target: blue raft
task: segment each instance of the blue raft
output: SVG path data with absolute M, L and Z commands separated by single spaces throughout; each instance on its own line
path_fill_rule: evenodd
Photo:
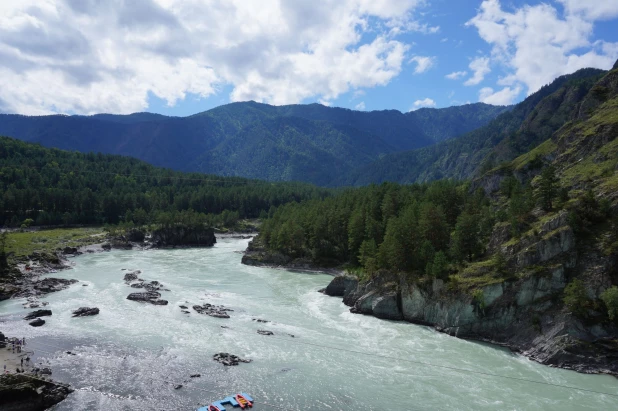
M 222 400 L 215 402 L 211 404 L 217 407 L 222 411 L 226 411 L 225 404 L 229 404 L 233 407 L 239 407 L 240 405 L 233 396 L 228 396 Z M 241 392 L 240 394 L 244 397 L 250 402 L 254 402 L 253 398 L 247 393 Z M 209 411 L 209 406 L 198 408 L 197 411 Z

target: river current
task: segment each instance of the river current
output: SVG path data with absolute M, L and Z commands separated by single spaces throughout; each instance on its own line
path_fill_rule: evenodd
M 41 328 L 32 328 L 22 318 L 28 310 L 22 308 L 23 299 L 0 302 L 0 330 L 9 336 L 25 337 L 37 363 L 52 367 L 54 380 L 70 383 L 77 390 L 53 410 L 191 410 L 244 390 L 256 399 L 254 410 L 538 410 L 618 410 L 618 397 L 480 374 L 487 373 L 618 394 L 618 379 L 609 376 L 587 375 L 543 366 L 501 348 L 451 337 L 426 327 L 351 314 L 341 300 L 318 293 L 333 278 L 327 275 L 244 266 L 240 261 L 248 240 L 220 239 L 214 248 L 112 252 L 82 255 L 72 260 L 74 268 L 52 275 L 61 278 L 74 278 L 81 281 L 68 289 L 45 297 L 53 314 Z M 171 291 L 161 293 L 170 305 L 157 306 L 126 300 L 128 293 L 138 291 L 123 283 L 124 269 L 141 270 L 140 279 L 158 281 Z M 183 314 L 178 305 L 221 304 L 233 310 L 228 320 L 195 313 Z M 228 368 L 212 360 L 212 355 L 224 351 L 253 361 Z M 71 311 L 84 306 L 100 308 L 99 316 L 72 319 Z M 257 330 L 273 331 L 273 336 L 258 335 Z

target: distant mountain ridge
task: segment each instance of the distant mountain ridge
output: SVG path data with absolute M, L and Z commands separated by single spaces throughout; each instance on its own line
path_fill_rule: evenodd
M 583 101 L 596 82 L 605 75 L 606 71 L 595 69 L 582 69 L 572 74 L 561 76 L 506 112 L 502 113 L 486 125 L 465 134 L 458 138 L 410 151 L 391 153 L 372 163 L 361 166 L 335 181 L 333 185 L 346 185 L 359 186 L 387 181 L 406 183 L 424 182 L 446 178 L 461 180 L 473 178 L 532 149 L 547 139 L 569 121 L 578 117 Z
M 274 106 L 253 102 L 229 104 L 187 117 L 171 117 L 150 113 L 136 113 L 128 115 L 99 114 L 91 116 L 68 116 L 60 115 L 32 117 L 19 115 L 0 114 L 0 134 L 60 149 L 125 155 L 135 157 L 155 165 L 179 170 L 280 181 L 298 180 L 323 185 L 330 185 L 335 177 L 347 174 L 357 167 L 371 163 L 388 154 L 425 147 L 455 137 L 484 125 L 510 108 L 480 103 L 442 109 L 424 109 L 407 113 L 391 110 L 364 112 L 315 104 L 303 105 Z

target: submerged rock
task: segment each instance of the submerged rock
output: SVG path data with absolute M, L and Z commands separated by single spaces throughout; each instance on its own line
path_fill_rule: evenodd
M 24 317 L 24 320 L 32 320 L 38 317 L 46 316 L 50 316 L 52 315 L 52 311 L 43 309 L 44 310 L 37 310 L 30 313 Z
M 45 324 L 45 321 L 39 318 L 38 318 L 33 321 L 30 322 L 29 325 L 35 327 L 39 327 Z
M 74 317 L 91 316 L 99 314 L 99 308 L 93 307 L 95 308 L 84 307 L 82 307 L 72 312 L 73 316 Z
M 261 335 L 271 336 L 275 334 L 271 331 L 265 330 L 258 330 L 257 333 Z
M 226 366 L 236 366 L 240 363 L 249 363 L 253 360 L 247 359 L 243 359 L 235 355 L 227 353 L 218 353 L 213 356 L 214 360 Z

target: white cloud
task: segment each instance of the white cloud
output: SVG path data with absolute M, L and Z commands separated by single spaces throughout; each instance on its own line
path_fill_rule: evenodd
M 612 0 L 556 0 L 563 4 L 567 12 L 572 15 L 581 14 L 585 16 L 585 18 L 593 20 L 608 20 L 618 16 L 618 1 Z
M 446 38 L 444 38 L 440 40 L 442 43 L 446 42 L 450 39 Z
M 470 63 L 469 67 L 473 72 L 473 76 L 464 83 L 467 86 L 477 85 L 483 81 L 486 75 L 492 71 L 489 66 L 490 62 L 489 58 L 484 57 L 480 57 L 475 59 Z
M 518 86 L 513 88 L 510 87 L 506 87 L 499 91 L 495 92 L 492 88 L 488 87 L 482 88 L 479 93 L 479 101 L 489 104 L 498 105 L 509 105 L 513 104 L 521 92 L 521 87 Z
M 415 74 L 419 74 L 423 73 L 427 71 L 435 65 L 436 57 L 420 56 L 416 56 L 412 58 L 411 57 L 410 62 L 416 63 L 416 67 L 414 71 Z
M 366 107 L 364 102 L 361 102 L 355 106 L 355 110 L 362 111 L 363 111 L 367 108 Z
M 239 101 L 251 99 L 276 104 L 297 103 L 307 99 L 330 101 L 351 90 L 386 85 L 401 72 L 409 46 L 395 37 L 394 28 L 399 33 L 415 30 L 430 33 L 439 30 L 415 21 L 413 13 L 424 0 L 293 0 L 112 0 L 103 2 L 94 0 L 4 0 L 0 6 L 0 110 L 28 114 L 57 112 L 72 113 L 114 112 L 125 113 L 146 109 L 149 92 L 173 105 L 190 93 L 205 97 L 216 93 L 225 85 L 232 85 L 231 101 Z
M 447 79 L 456 80 L 461 78 L 467 75 L 469 73 L 466 71 L 457 71 L 459 72 L 454 72 L 449 74 L 445 76 Z
M 564 6 L 564 14 L 550 4 L 544 3 L 532 6 L 525 5 L 510 12 L 503 10 L 499 0 L 483 0 L 477 15 L 466 24 L 475 27 L 483 40 L 492 45 L 491 64 L 500 64 L 507 71 L 507 75 L 500 80 L 499 84 L 510 86 L 513 91 L 516 83 L 526 85 L 528 94 L 533 93 L 559 76 L 587 67 L 610 69 L 618 57 L 618 48 L 615 43 L 607 43 L 603 42 L 591 43 L 595 21 L 618 16 L 618 0 L 606 1 L 559 0 Z
M 352 99 L 356 99 L 361 97 L 367 94 L 366 93 L 364 90 L 357 90 L 353 92 Z
M 413 103 L 413 108 L 409 111 L 413 111 L 423 107 L 436 107 L 436 103 L 433 99 L 429 98 L 426 98 L 422 100 L 418 100 Z

